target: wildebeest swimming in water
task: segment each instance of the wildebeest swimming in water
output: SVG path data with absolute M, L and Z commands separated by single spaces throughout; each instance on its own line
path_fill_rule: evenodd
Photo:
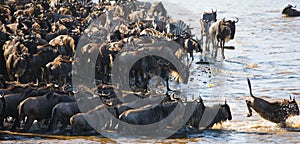
M 293 5 L 289 4 L 282 10 L 282 14 L 283 14 L 289 17 L 293 17 L 300 16 L 300 11 L 299 11 L 295 9 L 297 7 L 295 6 L 291 6 Z
M 280 101 L 272 102 L 272 103 L 265 100 L 261 98 L 255 97 L 252 93 L 251 84 L 249 79 L 246 80 L 248 80 L 248 84 L 250 91 L 250 95 L 254 100 L 252 101 L 246 100 L 247 106 L 249 112 L 247 116 L 248 117 L 252 116 L 252 112 L 251 108 L 255 110 L 261 117 L 272 122 L 276 123 L 281 124 L 282 127 L 286 126 L 286 119 L 291 116 L 298 115 L 299 115 L 299 110 L 296 100 L 295 102 L 295 97 L 292 101 L 291 97 L 290 100 L 288 100 L 284 99 L 283 101 L 279 102 Z

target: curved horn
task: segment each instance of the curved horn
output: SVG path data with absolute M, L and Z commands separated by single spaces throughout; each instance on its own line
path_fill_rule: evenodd
M 292 8 L 296 8 L 298 6 L 296 5 Z
M 222 20 L 222 22 L 226 23 L 224 22 L 227 22 L 225 20 L 225 16 Z
M 73 88 L 73 93 L 75 94 L 79 92 L 79 89 L 77 88 Z
M 108 97 L 112 94 L 109 92 L 107 93 L 103 93 L 103 96 Z
M 236 19 L 235 23 L 238 23 L 239 19 L 239 18 L 236 17 Z
M 291 94 L 290 96 L 289 94 L 290 100 L 292 100 Z
M 293 98 L 293 101 L 295 101 L 295 95 Z
M 165 62 L 165 65 L 168 66 L 170 65 L 170 62 Z

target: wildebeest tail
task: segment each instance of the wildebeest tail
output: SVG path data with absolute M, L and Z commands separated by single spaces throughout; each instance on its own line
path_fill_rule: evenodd
M 48 127 L 48 131 L 53 132 L 54 128 L 55 124 L 54 126 L 54 122 L 56 119 L 55 114 L 56 116 L 56 109 L 55 106 L 52 110 L 51 114 L 50 123 Z
M 252 92 L 251 83 L 249 78 L 247 78 L 249 89 L 251 98 L 252 97 L 254 97 L 253 93 Z

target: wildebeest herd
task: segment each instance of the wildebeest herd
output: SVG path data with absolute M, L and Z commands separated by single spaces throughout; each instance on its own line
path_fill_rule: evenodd
M 205 13 L 200 21 L 202 27 L 201 40 L 193 38 L 190 27 L 182 21 L 176 21 L 167 15 L 167 11 L 161 3 L 152 4 L 148 2 L 130 1 L 117 1 L 113 4 L 109 1 L 100 1 L 96 3 L 89 1 L 60 1 L 54 0 L 46 1 L 42 0 L 30 1 L 15 0 L 17 1 L 0 1 L 0 19 L 1 23 L 0 56 L 0 126 L 2 130 L 6 130 L 27 132 L 37 130 L 32 128 L 35 121 L 40 125 L 47 124 L 47 129 L 38 126 L 38 130 L 49 133 L 62 133 L 69 124 L 73 135 L 81 135 L 94 133 L 94 129 L 84 117 L 107 110 L 115 117 L 120 120 L 131 124 L 144 125 L 157 122 L 167 117 L 178 105 L 187 107 L 193 104 L 196 108 L 192 115 L 182 127 L 182 129 L 207 129 L 218 123 L 232 119 L 230 108 L 227 103 L 209 107 L 204 105 L 203 101 L 200 97 L 192 102 L 186 102 L 169 93 L 171 90 L 168 83 L 171 76 L 176 75 L 179 81 L 185 81 L 182 75 L 179 75 L 175 65 L 171 63 L 164 57 L 152 55 L 141 58 L 128 70 L 130 85 L 133 93 L 125 93 L 116 86 L 111 84 L 112 68 L 114 60 L 117 56 L 125 61 L 119 65 L 126 67 L 131 58 L 145 51 L 143 43 L 148 40 L 152 44 L 161 41 L 172 42 L 182 47 L 184 51 L 178 49 L 169 51 L 165 49 L 163 53 L 182 62 L 188 67 L 194 59 L 193 51 L 202 52 L 203 36 L 206 36 L 206 52 L 209 52 L 209 43 L 212 43 L 214 57 L 216 59 L 218 46 L 222 47 L 222 58 L 225 59 L 224 50 L 224 44 L 235 36 L 235 24 L 239 20 L 217 20 L 216 10 L 211 13 Z M 262 117 L 276 123 L 283 123 L 290 116 L 299 114 L 297 103 L 293 100 L 286 100 L 281 104 L 276 105 L 282 108 L 278 112 L 283 119 L 275 120 L 269 117 L 277 117 L 277 115 L 262 115 Z M 95 78 L 84 75 L 79 75 L 79 79 L 91 79 L 91 83 L 95 84 L 94 89 L 84 85 L 72 85 L 72 74 L 78 73 L 82 74 L 90 70 L 89 66 L 95 66 Z M 151 78 L 158 75 L 166 81 L 166 94 L 150 93 L 148 85 Z M 217 114 L 211 122 L 203 127 L 199 125 L 205 111 L 211 109 L 217 109 Z M 102 129 L 119 131 L 118 123 L 106 119 Z M 254 102 L 246 101 L 251 115 L 251 107 L 256 111 L 262 107 Z M 91 109 L 80 108 L 80 103 L 89 103 L 95 107 Z M 97 59 L 93 63 L 91 56 L 94 52 L 98 54 Z M 125 102 L 121 101 L 117 96 L 120 92 Z M 98 25 L 94 25 L 93 21 L 97 21 Z M 103 104 L 96 103 L 100 99 Z M 266 110 L 272 113 L 272 109 Z

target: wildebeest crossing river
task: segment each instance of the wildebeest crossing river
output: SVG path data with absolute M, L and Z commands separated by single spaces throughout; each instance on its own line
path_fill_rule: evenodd
M 292 128 L 281 128 L 276 125 L 261 118 L 254 112 L 252 118 L 247 118 L 247 109 L 245 100 L 250 98 L 246 78 L 249 77 L 252 79 L 254 93 L 258 95 L 265 95 L 264 99 L 273 100 L 289 99 L 289 95 L 295 96 L 298 103 L 300 92 L 299 84 L 300 74 L 299 57 L 300 51 L 298 47 L 299 43 L 299 32 L 297 28 L 300 27 L 299 18 L 286 18 L 281 15 L 281 9 L 289 3 L 296 5 L 300 4 L 296 1 L 250 1 L 244 0 L 237 2 L 232 0 L 222 1 L 218 0 L 204 1 L 189 0 L 185 1 L 173 0 L 166 0 L 162 2 L 171 16 L 182 20 L 188 24 L 191 24 L 193 34 L 200 38 L 200 31 L 199 18 L 204 11 L 217 10 L 218 15 L 217 18 L 220 19 L 224 17 L 229 19 L 237 17 L 241 20 L 237 24 L 235 39 L 224 45 L 235 46 L 235 50 L 225 50 L 226 60 L 217 62 L 211 62 L 207 64 L 196 64 L 204 57 L 199 53 L 195 55 L 195 59 L 191 65 L 189 81 L 187 85 L 178 85 L 172 82 L 170 84 L 171 89 L 177 90 L 189 100 L 196 98 L 200 95 L 207 106 L 222 103 L 226 100 L 230 106 L 233 118 L 230 122 L 225 122 L 220 126 L 216 126 L 212 129 L 206 130 L 200 133 L 190 135 L 185 139 L 170 139 L 162 140 L 161 142 L 171 143 L 176 142 L 193 142 L 208 143 L 215 142 L 219 143 L 223 142 L 234 143 L 255 143 L 266 142 L 281 143 L 285 142 L 298 143 L 300 117 L 297 116 L 287 120 Z M 64 143 L 73 142 L 77 143 L 84 142 L 114 142 L 107 139 L 94 136 L 85 136 L 81 137 L 75 136 L 37 135 L 14 133 L 5 133 L 0 136 L 2 140 L 11 139 L 6 142 L 37 142 Z M 129 138 L 121 140 L 128 142 L 141 143 Z M 150 139 L 142 142 L 153 142 Z

